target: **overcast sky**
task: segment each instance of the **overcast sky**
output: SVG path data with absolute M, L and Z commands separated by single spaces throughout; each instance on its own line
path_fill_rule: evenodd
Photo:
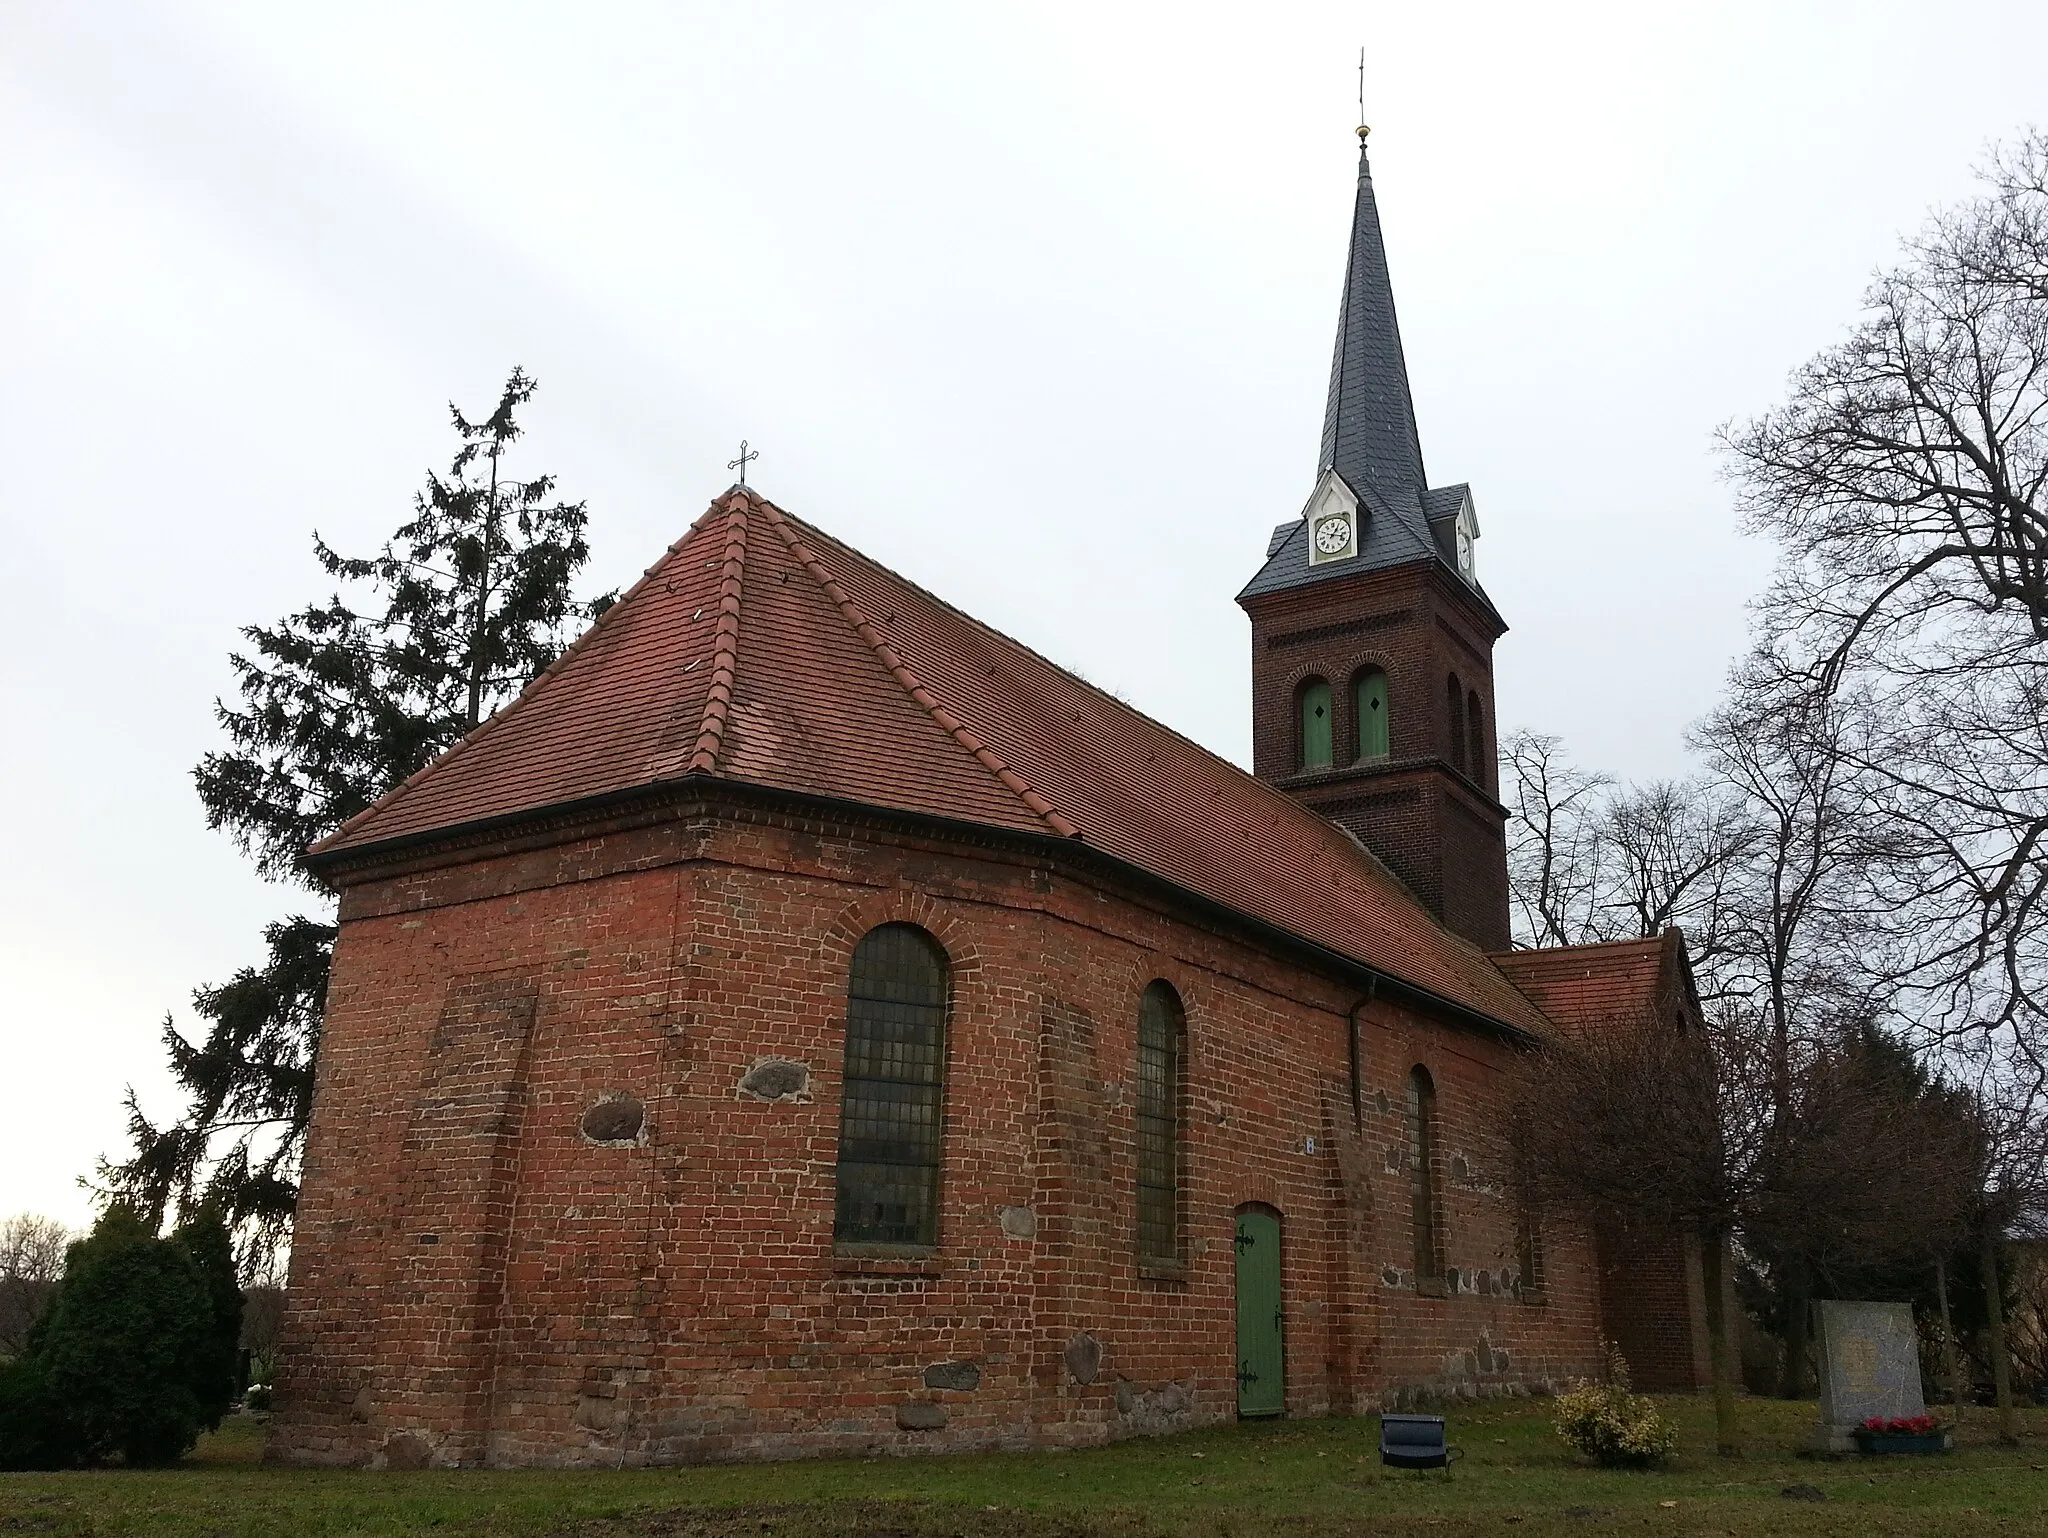
M 123 1084 L 170 1114 L 157 1027 L 196 987 L 259 959 L 262 923 L 324 901 L 262 882 L 202 817 L 188 770 L 211 747 L 235 632 L 322 595 L 308 536 L 367 552 L 404 518 L 426 469 L 449 458 L 446 402 L 484 412 L 514 362 L 541 380 L 518 463 L 591 506 L 592 589 L 627 583 L 721 491 L 743 435 L 761 451 L 751 479 L 778 502 L 1231 758 L 1249 760 L 1248 627 L 1231 599 L 1311 486 L 1352 198 L 1357 47 L 1365 44 L 1375 177 L 1431 479 L 1475 486 L 1481 577 L 1513 628 L 1497 650 L 1500 722 L 1559 732 L 1582 761 L 1638 778 L 1682 772 L 1684 726 L 1711 706 L 1769 557 L 1736 533 L 1712 431 L 1773 401 L 1789 370 L 1851 321 L 1867 276 L 1930 206 L 1964 196 L 1986 143 L 2048 117 L 2048 5 L 954 5 L 66 5 L 0 0 L 0 693 L 0 1210 L 88 1218 L 76 1177 L 120 1146 Z

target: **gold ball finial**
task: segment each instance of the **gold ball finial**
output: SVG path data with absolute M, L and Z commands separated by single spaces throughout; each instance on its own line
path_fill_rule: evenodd
M 1361 123 L 1356 130 L 1357 135 L 1361 142 L 1364 142 L 1368 137 L 1371 131 L 1368 125 Z

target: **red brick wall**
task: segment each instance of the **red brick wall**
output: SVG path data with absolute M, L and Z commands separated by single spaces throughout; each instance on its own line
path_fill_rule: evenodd
M 1252 621 L 1255 772 L 1356 833 L 1449 928 L 1487 949 L 1505 949 L 1510 941 L 1503 810 L 1500 806 L 1491 655 L 1498 624 L 1445 569 L 1422 563 L 1261 595 L 1246 605 Z M 1304 680 L 1323 677 L 1333 687 L 1335 763 L 1329 771 L 1301 774 L 1297 697 Z M 1388 759 L 1367 765 L 1353 761 L 1358 741 L 1353 679 L 1375 666 L 1388 674 L 1390 743 Z M 1484 742 L 1476 764 L 1455 767 L 1445 684 L 1455 673 L 1461 692 L 1480 695 Z
M 1697 1245 L 1669 1232 L 1648 1233 L 1617 1228 L 1600 1234 L 1602 1314 L 1608 1335 L 1629 1363 L 1634 1388 L 1644 1392 L 1690 1392 L 1711 1385 L 1711 1370 L 1705 1334 L 1704 1295 Z
M 1515 1211 L 1501 1126 L 1507 1047 L 1379 1003 L 1362 1016 L 1363 1124 L 1352 1131 L 1347 1017 L 1356 989 L 1020 848 L 944 846 L 881 830 L 730 811 L 385 877 L 345 892 L 294 1257 L 271 1453 L 301 1463 L 610 1463 L 1090 1441 L 1234 1415 L 1233 1212 L 1253 1201 L 1283 1214 L 1290 1414 L 1323 1414 L 1419 1397 L 1509 1391 L 1587 1372 L 1597 1363 L 1599 1285 L 1590 1242 L 1567 1231 L 1548 1235 L 1546 1303 L 1514 1297 Z M 866 929 L 893 919 L 923 924 L 949 953 L 953 988 L 939 1251 L 895 1260 L 835 1255 L 830 1227 L 848 958 Z M 1185 1279 L 1140 1276 L 1135 1255 L 1134 1057 L 1138 995 L 1154 976 L 1179 990 L 1188 1016 Z M 1405 1076 L 1421 1062 L 1437 1083 L 1450 1297 L 1415 1294 L 1404 1157 Z M 578 1120 L 598 1097 L 624 1092 L 646 1103 L 646 1130 L 633 1146 L 593 1145 Z M 741 1093 L 740 1079 L 769 1056 L 808 1066 L 807 1093 L 771 1104 Z M 1065 1353 L 1084 1332 L 1102 1349 L 1097 1381 L 1078 1383 Z M 977 1388 L 927 1387 L 928 1367 L 974 1363 Z

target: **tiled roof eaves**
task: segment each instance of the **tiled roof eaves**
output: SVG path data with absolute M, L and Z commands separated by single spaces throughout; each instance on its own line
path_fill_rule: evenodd
M 1462 591 L 1504 634 L 1509 628 L 1481 585 L 1459 579 L 1455 569 L 1433 546 L 1428 552 L 1420 552 L 1403 561 L 1344 561 L 1308 569 L 1304 560 L 1300 572 L 1291 573 L 1277 568 L 1277 564 L 1288 559 L 1290 549 L 1284 548 L 1263 566 L 1237 595 L 1235 601 L 1243 606 L 1246 600 L 1349 576 L 1418 567 L 1436 568 L 1457 581 L 1455 591 Z
M 1033 813 L 1063 838 L 1081 838 L 1081 830 L 1010 768 L 926 688 L 797 533 L 790 520 L 765 499 L 756 499 L 756 506 L 764 512 L 794 558 L 804 567 L 882 664 L 920 707 Z
M 961 820 L 698 773 L 552 805 L 525 809 L 463 824 L 423 831 L 309 857 L 306 865 L 336 889 L 377 879 L 425 857 L 446 852 L 448 864 L 466 861 L 479 843 L 517 837 L 521 827 L 532 827 L 548 844 L 575 837 L 577 825 L 625 817 L 630 824 L 667 820 L 692 799 L 762 804 L 793 811 L 938 832 L 984 845 L 1017 846 L 1086 875 L 1109 875 L 1234 928 L 1270 950 L 1297 957 L 1325 972 L 1367 984 L 1379 996 L 1419 1008 L 1455 1024 L 1526 1048 L 1541 1045 L 1541 1038 L 1525 1027 L 1495 1017 L 1184 886 L 1137 863 L 1077 837 Z

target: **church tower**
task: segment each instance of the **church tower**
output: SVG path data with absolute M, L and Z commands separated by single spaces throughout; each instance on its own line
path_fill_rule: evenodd
M 1469 486 L 1430 487 L 1425 474 L 1362 127 L 1356 201 L 1317 475 L 1301 515 L 1273 530 L 1265 564 L 1237 597 L 1252 621 L 1255 773 L 1356 835 L 1452 931 L 1491 951 L 1510 945 L 1503 808 L 1499 801 L 1491 647 L 1507 628 L 1478 582 L 1473 552 L 1480 528 Z

